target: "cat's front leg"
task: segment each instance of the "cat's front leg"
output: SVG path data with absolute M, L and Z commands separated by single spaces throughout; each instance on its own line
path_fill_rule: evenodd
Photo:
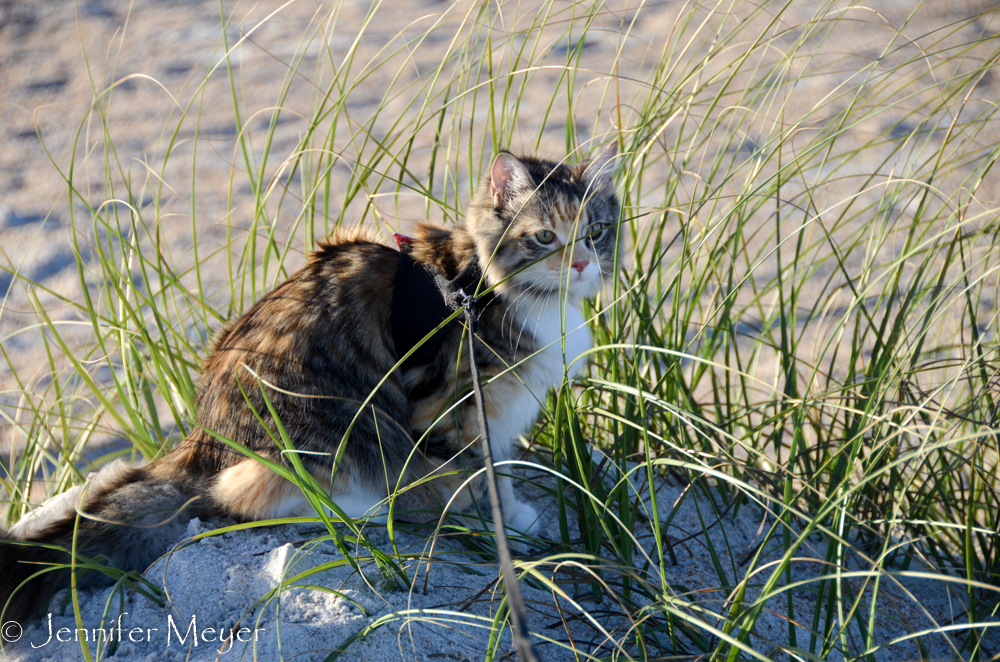
M 477 510 L 490 517 L 490 494 L 484 466 L 483 441 L 480 432 L 478 406 L 474 398 L 466 398 L 447 423 L 436 427 L 440 404 L 435 401 L 416 405 L 412 427 L 421 435 L 428 427 L 432 427 L 427 445 L 436 450 L 428 459 L 432 460 L 432 473 L 440 474 L 434 483 L 441 497 L 453 512 L 473 513 Z M 534 507 L 517 499 L 511 477 L 512 465 L 503 463 L 516 457 L 515 440 L 533 424 L 539 409 L 539 402 L 514 375 L 507 375 L 489 382 L 483 390 L 492 458 L 496 468 L 499 496 L 505 525 L 512 533 L 534 535 L 542 529 L 540 519 Z M 422 473 L 411 469 L 410 483 Z M 468 481 L 470 473 L 476 473 L 475 477 Z
M 450 508 L 455 511 L 470 514 L 478 510 L 488 517 L 491 510 L 490 492 L 482 454 L 481 439 L 477 436 L 471 439 L 463 439 L 465 449 L 460 459 L 456 458 L 437 464 L 432 472 L 443 474 L 432 483 L 445 503 L 450 503 Z M 517 499 L 511 478 L 508 474 L 511 469 L 510 464 L 496 467 L 497 486 L 505 525 L 510 533 L 536 535 L 540 529 L 540 520 L 534 507 Z M 508 459 L 509 451 L 502 448 L 494 441 L 491 445 L 491 452 L 495 464 Z M 460 466 L 464 466 L 464 471 L 450 473 Z M 470 472 L 478 472 L 474 478 L 467 480 Z M 411 475 L 411 481 L 417 478 L 420 472 Z
M 537 535 L 541 528 L 540 518 L 536 510 L 532 505 L 517 498 L 513 486 L 513 481 L 509 474 L 513 471 L 513 465 L 504 464 L 496 468 L 498 486 L 503 515 L 507 528 L 519 533 L 530 535 Z M 516 458 L 516 439 L 523 430 L 523 419 L 527 421 L 527 416 L 519 416 L 512 413 L 509 417 L 488 420 L 492 454 L 494 463 L 500 463 Z M 533 399 L 531 403 L 523 403 L 526 407 L 538 409 Z
M 520 532 L 532 536 L 536 536 L 540 533 L 541 527 L 539 515 L 533 506 L 525 502 L 513 498 L 512 503 L 504 507 L 504 515 L 508 529 L 512 529 L 516 532 Z M 511 479 L 507 478 L 505 480 L 509 483 Z M 511 511 L 514 515 L 508 515 Z

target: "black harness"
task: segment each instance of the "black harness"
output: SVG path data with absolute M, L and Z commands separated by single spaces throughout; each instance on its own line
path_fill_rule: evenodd
M 401 357 L 418 345 L 420 341 L 462 306 L 467 296 L 472 296 L 481 282 L 483 273 L 476 256 L 453 280 L 448 280 L 440 271 L 413 259 L 411 252 L 413 239 L 400 235 L 393 235 L 400 248 L 395 281 L 391 320 L 392 332 L 397 355 Z M 430 364 L 434 360 L 447 333 L 460 322 L 460 316 L 441 329 L 425 342 L 401 365 L 402 370 Z M 471 305 L 477 316 L 494 298 L 493 291 L 475 298 Z

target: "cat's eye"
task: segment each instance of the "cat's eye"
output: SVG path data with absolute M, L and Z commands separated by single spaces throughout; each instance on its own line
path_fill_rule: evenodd
M 555 239 L 555 233 L 549 230 L 542 230 L 534 235 L 536 240 L 540 243 L 544 245 L 551 244 Z
M 601 237 L 610 225 L 609 223 L 605 222 L 598 222 L 590 225 L 588 234 L 591 238 L 595 240 Z

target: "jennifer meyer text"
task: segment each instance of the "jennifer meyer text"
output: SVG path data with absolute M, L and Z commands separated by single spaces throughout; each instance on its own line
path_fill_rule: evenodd
M 108 628 L 53 628 L 51 612 L 47 616 L 47 629 L 43 627 L 35 636 L 36 641 L 30 641 L 30 646 L 36 649 L 68 643 L 88 642 L 93 643 L 131 642 L 135 644 L 151 644 L 157 646 L 203 646 L 210 647 L 221 653 L 226 653 L 237 643 L 255 643 L 267 628 L 260 627 L 227 628 L 223 627 L 199 626 L 196 615 L 191 615 L 189 622 L 168 613 L 164 623 L 157 627 L 122 627 L 121 619 L 129 613 L 124 611 Z M 7 627 L 19 625 L 11 621 L 3 625 L 4 638 L 9 644 L 20 638 L 20 627 Z

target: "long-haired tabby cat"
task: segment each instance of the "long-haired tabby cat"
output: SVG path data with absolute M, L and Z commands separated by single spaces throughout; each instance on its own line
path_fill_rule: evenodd
M 392 334 L 393 298 L 399 252 L 357 232 L 336 234 L 309 257 L 307 265 L 216 334 L 200 385 L 197 428 L 173 451 L 142 469 L 115 463 L 43 510 L 45 517 L 28 516 L 0 535 L 5 540 L 70 547 L 76 526 L 78 551 L 91 557 L 101 554 L 121 569 L 144 569 L 167 550 L 168 544 L 181 537 L 190 516 L 220 513 L 244 520 L 311 514 L 311 509 L 298 487 L 205 431 L 209 429 L 275 462 L 284 462 L 279 449 L 253 410 L 273 427 L 260 384 L 307 468 L 350 517 L 384 516 L 384 502 L 399 480 L 404 484 L 433 471 L 474 470 L 482 466 L 474 401 L 466 396 L 471 382 L 469 362 L 461 360 L 465 329 L 460 323 L 447 327 L 431 360 L 390 372 L 401 356 Z M 516 437 L 532 425 L 548 388 L 567 377 L 566 366 L 590 347 L 590 336 L 578 307 L 612 276 L 619 212 L 612 176 L 616 148 L 613 143 L 591 161 L 572 166 L 535 157 L 499 153 L 475 194 L 463 225 L 452 229 L 420 225 L 408 253 L 417 264 L 450 280 L 477 265 L 485 276 L 479 290 L 494 287 L 493 295 L 479 312 L 477 356 L 495 462 L 511 458 Z M 69 554 L 51 548 L 0 542 L 0 605 L 10 618 L 29 617 L 46 604 L 50 593 L 66 581 L 59 573 L 47 573 L 14 591 L 46 562 L 67 563 Z M 500 479 L 501 501 L 508 527 L 531 533 L 537 526 L 536 510 L 515 498 L 509 477 Z M 462 510 L 485 497 L 482 477 L 455 496 L 466 475 L 451 473 L 432 482 Z M 337 473 L 331 481 L 333 461 L 352 421 Z M 367 409 L 357 416 L 359 405 L 375 391 Z M 567 376 L 579 373 L 583 359 L 573 363 Z

